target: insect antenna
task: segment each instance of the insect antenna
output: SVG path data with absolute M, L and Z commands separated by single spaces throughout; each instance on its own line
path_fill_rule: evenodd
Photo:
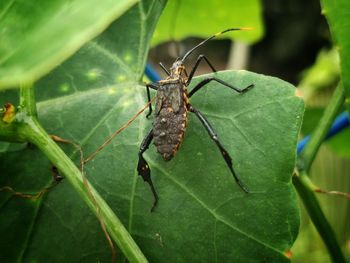
M 154 97 L 140 110 L 130 119 L 125 123 L 117 130 L 94 152 L 87 157 L 83 162 L 85 164 L 90 161 L 106 146 L 121 132 L 129 126 L 145 109 L 147 109 L 150 104 L 154 101 L 155 97 Z
M 254 28 L 232 28 L 219 32 L 208 38 L 204 40 L 197 45 L 191 49 L 185 54 L 181 60 L 182 60 L 183 63 L 187 57 L 195 50 L 206 43 L 207 42 L 212 39 L 218 36 L 227 32 L 233 31 L 246 30 L 251 30 Z

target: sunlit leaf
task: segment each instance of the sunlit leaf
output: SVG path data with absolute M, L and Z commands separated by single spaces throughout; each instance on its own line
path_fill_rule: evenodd
M 102 0 L 97 2 L 93 0 L 62 1 L 54 0 L 47 1 L 43 0 L 32 1 L 22 0 L 18 1 L 8 0 L 1 0 L 0 6 L 0 88 L 18 87 L 21 84 L 34 82 L 70 56 L 88 41 L 100 33 L 112 22 L 134 4 L 138 0 Z

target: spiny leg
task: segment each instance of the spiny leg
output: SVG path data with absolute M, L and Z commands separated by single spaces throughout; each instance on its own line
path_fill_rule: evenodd
M 140 147 L 139 154 L 139 159 L 137 169 L 139 175 L 142 176 L 143 180 L 149 184 L 155 200 L 151 209 L 152 213 L 157 205 L 159 199 L 151 179 L 151 172 L 148 164 L 145 159 L 144 159 L 142 154 L 148 149 L 151 142 L 153 138 L 153 129 L 151 129 L 143 140 Z
M 203 80 L 199 83 L 190 91 L 189 96 L 190 97 L 196 92 L 211 81 L 215 81 L 221 84 L 234 90 L 239 93 L 244 93 L 254 87 L 254 84 L 252 84 L 242 89 L 240 89 L 222 80 L 215 77 L 210 77 L 208 78 Z
M 216 69 L 213 66 L 205 56 L 206 55 L 199 55 L 196 62 L 194 67 L 192 69 L 189 75 L 188 79 L 186 83 L 186 85 L 187 87 L 190 83 L 194 75 L 194 74 L 198 67 L 200 62 L 201 62 L 203 58 L 204 59 L 210 67 L 214 73 L 215 71 L 216 73 Z
M 234 170 L 232 160 L 230 156 L 220 142 L 217 135 L 208 121 L 202 113 L 196 109 L 191 106 L 190 105 L 189 110 L 194 113 L 195 113 L 203 125 L 206 129 L 212 140 L 215 142 L 219 149 L 224 159 L 234 178 L 237 183 L 244 192 L 248 193 L 249 191 L 248 189 L 239 178 L 235 171 Z
M 152 101 L 151 100 L 150 92 L 150 88 L 155 89 L 153 90 L 157 90 L 158 88 L 158 86 L 152 83 L 148 83 L 150 84 L 146 84 L 147 96 L 148 102 Z M 146 116 L 147 119 L 152 113 L 152 106 L 153 105 L 149 104 L 149 111 Z

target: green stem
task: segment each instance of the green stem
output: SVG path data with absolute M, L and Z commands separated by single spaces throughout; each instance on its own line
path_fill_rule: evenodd
M 97 216 L 101 216 L 106 226 L 106 227 L 112 238 L 123 252 L 127 259 L 131 262 L 147 262 L 147 260 L 120 221 L 102 198 L 93 187 L 93 186 L 89 184 L 90 191 L 95 198 L 98 207 L 101 211 L 97 211 L 97 208 L 94 202 L 90 197 L 88 192 L 83 182 L 81 172 L 67 156 L 47 134 L 35 120 L 30 126 L 32 130 L 28 131 L 28 135 L 32 142 L 39 147 L 39 148 L 48 158 L 66 177 L 85 202 Z
M 314 193 L 313 188 L 306 173 L 307 172 L 301 172 L 299 176 L 293 176 L 293 183 L 297 190 L 305 206 L 312 221 L 322 238 L 328 249 L 332 259 L 336 263 L 345 263 L 346 261 L 343 255 L 340 247 L 337 241 L 334 233 L 322 210 L 316 197 Z
M 75 165 L 48 135 L 34 118 L 33 120 L 29 125 L 26 133 L 31 142 L 38 146 L 39 148 L 58 169 L 58 170 L 64 174 L 66 178 L 80 195 L 94 213 L 102 218 L 111 237 L 116 243 L 126 257 L 131 262 L 148 262 L 128 232 L 117 217 L 91 184 L 88 183 L 91 194 L 94 196 L 97 206 L 97 208 L 93 200 L 91 200 L 89 193 L 83 182 L 82 176 L 80 170 Z
M 333 94 L 328 106 L 327 106 L 319 123 L 312 135 L 310 140 L 298 160 L 298 168 L 301 175 L 293 177 L 293 182 L 306 208 L 311 219 L 318 231 L 328 249 L 333 261 L 339 263 L 345 262 L 345 259 L 343 255 L 334 233 L 322 210 L 314 193 L 315 188 L 308 177 L 307 173 L 308 173 L 319 149 L 336 115 L 339 111 L 344 101 L 344 90 L 343 86 L 340 82 Z
M 27 86 L 22 86 L 20 89 L 20 101 L 19 103 L 20 105 L 28 116 L 30 116 L 37 117 L 37 113 L 35 97 L 35 92 L 34 87 L 31 86 L 33 85 L 25 85 Z
M 84 184 L 81 172 L 71 160 L 51 138 L 41 126 L 36 117 L 36 108 L 33 88 L 27 87 L 22 87 L 20 91 L 20 101 L 21 105 L 20 109 L 16 114 L 15 120 L 11 123 L 5 123 L 0 120 L 0 139 L 9 141 L 24 142 L 30 142 L 36 145 L 58 169 L 70 183 L 97 217 L 102 219 L 111 237 L 116 243 L 123 253 L 129 262 L 138 263 L 140 262 L 144 263 L 148 262 L 135 242 L 115 214 L 94 188 L 86 181 L 88 188 Z M 91 194 L 95 198 L 91 199 Z
M 317 153 L 323 141 L 326 136 L 328 131 L 332 124 L 332 123 L 340 109 L 343 104 L 345 97 L 344 89 L 342 83 L 339 83 L 333 94 L 328 106 L 325 110 L 321 119 L 319 122 L 317 127 L 313 133 L 310 140 L 303 151 L 301 155 L 301 159 L 303 160 L 303 165 L 304 165 L 303 169 L 308 173 Z

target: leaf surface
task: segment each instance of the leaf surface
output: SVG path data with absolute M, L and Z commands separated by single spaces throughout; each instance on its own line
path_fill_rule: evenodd
M 34 1 L 20 0 L 2 0 L 0 6 L 0 88 L 18 87 L 21 84 L 35 81 L 54 68 L 58 64 L 62 62 L 79 49 L 85 43 L 100 33 L 114 20 L 121 15 L 134 4 L 137 0 L 102 0 L 98 2 L 91 0 L 63 1 L 53 0 L 49 1 L 41 0 Z

